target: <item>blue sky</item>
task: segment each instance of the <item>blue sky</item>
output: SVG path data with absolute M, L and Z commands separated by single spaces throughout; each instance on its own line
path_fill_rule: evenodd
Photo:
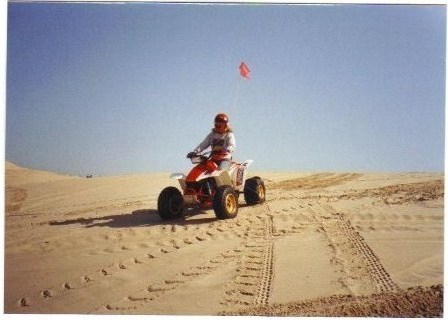
M 93 174 L 105 175 L 163 171 L 182 171 L 190 167 L 185 157 L 209 132 L 215 114 L 222 111 L 229 115 L 237 140 L 236 159 L 254 159 L 254 170 L 345 171 L 444 171 L 446 36 L 446 7 L 442 5 L 208 5 L 137 3 L 115 4 L 71 3 L 10 3 L 8 3 L 6 106 L 6 159 L 22 166 L 78 175 Z M 251 80 L 243 80 L 239 75 L 237 66 L 244 60 L 251 68 Z

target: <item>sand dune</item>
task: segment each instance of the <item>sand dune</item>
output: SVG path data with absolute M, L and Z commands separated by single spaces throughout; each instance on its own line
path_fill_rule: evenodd
M 229 220 L 217 220 L 212 210 L 190 212 L 182 220 L 163 222 L 157 214 L 157 195 L 165 186 L 178 184 L 165 174 L 130 175 L 87 179 L 22 168 L 6 162 L 5 255 L 5 313 L 91 314 L 220 315 L 441 317 L 443 308 L 443 263 L 444 175 L 436 173 L 311 173 L 260 172 L 267 186 L 267 202 L 254 206 L 246 206 L 240 196 L 241 207 L 237 218 Z

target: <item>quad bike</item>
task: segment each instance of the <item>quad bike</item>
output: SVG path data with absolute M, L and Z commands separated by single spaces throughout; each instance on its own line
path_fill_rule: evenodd
M 240 194 L 243 193 L 245 202 L 249 205 L 265 202 L 265 186 L 263 180 L 259 177 L 253 177 L 246 180 L 247 172 L 247 168 L 252 164 L 253 160 L 247 160 L 242 163 L 232 162 L 229 170 L 219 170 L 218 166 L 213 160 L 213 156 L 208 156 L 201 154 L 192 153 L 187 156 L 195 166 L 192 169 L 186 176 L 181 173 L 172 174 L 171 178 L 178 179 L 182 192 L 178 188 L 170 186 L 162 190 L 158 198 L 158 211 L 161 218 L 165 220 L 169 220 L 183 217 L 184 209 L 193 208 L 214 209 L 215 214 L 218 219 L 224 219 L 233 218 L 237 215 L 239 206 L 238 199 Z

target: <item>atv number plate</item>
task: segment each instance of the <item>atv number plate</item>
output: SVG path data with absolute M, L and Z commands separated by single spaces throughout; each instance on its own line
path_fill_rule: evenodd
M 237 172 L 237 176 L 236 183 L 237 186 L 242 185 L 244 178 L 244 169 L 240 167 L 239 167 Z

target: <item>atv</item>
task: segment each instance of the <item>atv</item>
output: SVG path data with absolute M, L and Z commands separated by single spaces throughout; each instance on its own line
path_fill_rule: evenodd
M 170 220 L 183 217 L 185 209 L 192 209 L 196 208 L 207 209 L 213 208 L 215 214 L 218 219 L 224 219 L 233 218 L 237 215 L 239 206 L 238 197 L 243 192 L 245 201 L 247 205 L 251 205 L 261 203 L 265 201 L 265 186 L 263 180 L 258 176 L 246 179 L 247 173 L 247 168 L 252 164 L 253 160 L 247 160 L 241 163 L 231 162 L 229 170 L 219 170 L 218 166 L 211 155 L 192 153 L 187 156 L 195 166 L 191 170 L 186 176 L 181 173 L 174 173 L 170 177 L 178 180 L 182 191 L 175 187 L 170 186 L 162 190 L 158 198 L 158 213 L 163 220 Z

